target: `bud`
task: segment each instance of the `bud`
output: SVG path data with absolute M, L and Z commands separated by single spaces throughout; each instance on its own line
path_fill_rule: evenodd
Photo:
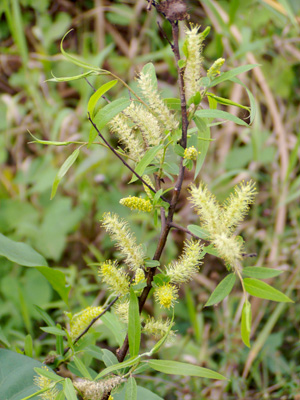
M 185 159 L 194 161 L 197 160 L 198 154 L 199 154 L 195 148 L 196 147 L 193 146 L 189 147 L 184 150 L 184 154 L 183 158 Z
M 207 72 L 207 76 L 210 78 L 213 78 L 220 74 L 220 69 L 223 65 L 225 61 L 225 59 L 223 58 L 219 58 L 214 62 Z

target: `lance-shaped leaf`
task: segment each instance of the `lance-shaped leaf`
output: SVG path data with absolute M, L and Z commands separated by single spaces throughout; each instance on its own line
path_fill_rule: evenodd
M 159 145 L 152 147 L 148 150 L 140 161 L 137 165 L 135 169 L 135 171 L 138 175 L 142 176 L 146 168 L 154 159 L 157 154 L 163 147 L 163 145 Z M 138 179 L 135 174 L 133 176 L 130 182 L 128 183 L 132 183 L 134 182 Z
M 244 280 L 245 290 L 251 295 L 260 298 L 274 301 L 279 302 L 293 302 L 291 299 L 281 292 L 266 283 L 256 279 L 250 278 L 245 278 Z
M 137 385 L 135 379 L 132 377 L 130 377 L 127 382 L 126 384 L 125 395 L 125 400 L 136 400 L 137 398 Z
M 210 130 L 208 126 L 207 125 L 207 121 L 206 119 L 201 117 L 195 116 L 193 119 L 197 127 L 198 131 L 198 140 L 197 149 L 199 153 L 197 159 L 194 177 L 194 179 L 197 177 L 201 169 L 203 164 L 209 147 L 210 141 Z
M 52 72 L 52 74 L 53 78 L 47 80 L 47 81 L 60 82 L 66 82 L 71 81 L 78 80 L 93 74 L 94 76 L 95 72 L 93 71 L 89 71 L 78 75 L 67 77 L 55 77 Z
M 221 110 L 211 109 L 206 109 L 204 110 L 200 110 L 196 111 L 195 115 L 200 118 L 209 118 L 216 119 L 214 118 L 223 119 L 229 121 L 231 121 L 239 125 L 245 126 L 249 126 L 246 122 L 232 114 L 229 113 Z
M 266 279 L 270 278 L 275 277 L 284 272 L 282 271 L 271 268 L 261 267 L 246 267 L 242 269 L 242 274 L 247 277 L 255 278 L 260 279 Z
M 248 64 L 246 65 L 240 66 L 236 68 L 234 68 L 222 74 L 218 77 L 213 80 L 210 84 L 209 87 L 213 87 L 220 83 L 230 79 L 240 74 L 248 71 L 260 65 L 258 64 Z
M 229 295 L 232 290 L 236 280 L 236 277 L 234 273 L 230 273 L 232 274 L 227 275 L 218 285 L 213 292 L 205 305 L 205 307 L 213 305 L 218 303 L 224 299 L 225 297 Z
M 128 337 L 130 354 L 133 358 L 138 355 L 140 347 L 141 333 L 141 327 L 139 311 L 139 306 L 138 302 L 137 297 L 132 288 L 130 288 L 130 300 L 129 309 L 128 332 Z
M 88 104 L 88 112 L 92 119 L 94 116 L 94 110 L 97 103 L 100 98 L 109 90 L 114 86 L 115 86 L 118 81 L 119 80 L 113 80 L 111 81 L 106 83 L 99 88 L 98 89 L 90 98 Z
M 250 347 L 250 343 L 251 323 L 252 319 L 251 306 L 250 302 L 246 299 L 244 304 L 243 306 L 241 320 L 241 336 L 244 343 L 247 347 Z

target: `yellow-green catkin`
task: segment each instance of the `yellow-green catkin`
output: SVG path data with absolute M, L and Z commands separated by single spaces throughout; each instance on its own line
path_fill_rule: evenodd
M 199 153 L 198 152 L 194 146 L 190 146 L 192 147 L 189 147 L 184 150 L 184 154 L 183 158 L 189 160 L 196 161 Z
M 163 337 L 168 331 L 172 322 L 169 319 L 165 320 L 160 319 L 156 320 L 152 317 L 148 317 L 143 328 L 143 333 L 147 335 L 152 336 L 157 340 Z M 169 335 L 169 337 L 174 337 L 175 335 L 174 331 L 170 330 Z
M 54 383 L 48 378 L 38 373 L 38 375 L 34 376 L 33 381 L 35 386 L 36 385 L 40 390 L 48 388 L 50 389 L 46 391 L 45 392 L 40 394 L 39 398 L 43 400 L 55 400 L 59 392 L 58 388 L 53 387 Z M 45 366 L 41 367 L 47 371 L 49 371 L 49 369 Z
M 124 261 L 133 271 L 141 267 L 144 263 L 144 259 L 145 257 L 143 249 L 141 245 L 137 245 L 136 239 L 130 230 L 127 222 L 121 218 L 117 214 L 111 213 L 105 213 L 103 216 L 103 222 L 102 224 L 113 240 L 116 241 L 116 246 L 120 251 L 125 258 Z
M 147 212 L 151 212 L 153 209 L 153 207 L 150 201 L 145 199 L 134 196 L 130 196 L 120 200 L 120 204 L 121 204 L 131 209 L 132 210 L 137 210 Z
M 184 75 L 185 91 L 187 99 L 188 99 L 200 91 L 201 87 L 200 83 L 201 73 L 200 75 L 201 69 L 202 59 L 201 52 L 202 54 L 204 36 L 199 32 L 200 26 L 194 24 L 190 30 L 186 27 L 185 31 L 186 35 L 186 46 L 188 55 L 187 55 L 185 71 Z
M 179 123 L 176 120 L 167 107 L 164 103 L 158 92 L 157 88 L 153 84 L 149 74 L 145 74 L 141 72 L 138 79 L 138 85 L 141 89 L 144 96 L 148 102 L 151 109 L 159 119 L 163 123 L 164 129 L 171 130 L 177 129 Z
M 120 385 L 125 380 L 119 376 L 114 376 L 108 379 L 99 381 L 92 381 L 85 379 L 78 379 L 73 382 L 74 386 L 80 393 L 84 400 L 97 400 L 101 399 L 104 395 L 108 393 L 113 389 Z
M 135 161 L 139 162 L 145 153 L 145 150 L 142 143 L 136 136 L 133 132 L 132 128 L 128 125 L 127 118 L 121 113 L 120 113 L 110 121 L 108 125 L 111 131 L 117 135 L 120 141 L 125 147 L 126 150 Z
M 155 146 L 159 144 L 162 140 L 162 134 L 160 125 L 158 120 L 153 114 L 146 110 L 144 106 L 135 104 L 133 101 L 130 106 L 124 110 L 125 115 L 127 115 L 139 129 L 145 142 L 146 148 L 150 146 Z
M 235 269 L 236 266 L 240 264 L 238 262 L 242 257 L 243 243 L 236 236 L 224 233 L 220 233 L 215 235 L 211 238 L 211 241 L 214 245 L 218 251 L 219 256 L 225 260 L 225 262 Z
M 220 70 L 223 65 L 225 61 L 225 59 L 223 58 L 219 58 L 214 62 L 207 72 L 207 76 L 212 79 L 213 78 L 220 74 Z
M 203 246 L 197 241 L 185 241 L 183 253 L 177 261 L 173 262 L 166 267 L 166 275 L 170 278 L 170 282 L 174 284 L 180 284 L 185 283 L 191 280 L 193 275 L 197 272 L 201 261 L 204 255 L 203 250 Z
M 140 268 L 136 270 L 135 275 L 134 283 L 137 284 L 142 281 L 145 280 L 145 274 L 143 269 L 141 268 Z
M 114 309 L 114 310 L 116 314 L 122 322 L 128 324 L 129 303 L 129 300 L 124 300 L 126 301 L 118 302 L 116 305 Z
M 90 323 L 93 319 L 94 318 L 103 312 L 103 308 L 99 306 L 100 307 L 89 307 L 74 315 L 71 320 L 70 323 L 70 336 L 72 340 L 79 336 Z
M 196 185 L 191 185 L 189 189 L 191 195 L 189 199 L 196 210 L 197 213 L 200 217 L 203 223 L 203 227 L 212 235 L 224 230 L 224 228 L 221 219 L 221 209 L 214 195 L 210 193 L 205 184 L 200 183 L 199 187 L 194 186 Z
M 145 191 L 147 195 L 150 199 L 153 198 L 154 194 L 154 192 L 152 192 L 143 182 L 143 186 Z M 143 179 L 148 185 L 154 189 L 154 186 L 149 176 L 147 175 L 143 175 Z
M 163 307 L 168 309 L 174 306 L 175 303 L 178 297 L 178 290 L 175 286 L 170 284 L 171 283 L 165 283 L 164 285 L 156 287 L 154 293 L 155 300 Z
M 117 295 L 125 295 L 129 293 L 129 278 L 127 274 L 122 269 L 118 268 L 118 265 L 116 261 L 112 262 L 113 261 L 109 260 L 100 265 L 99 274 L 104 282 L 109 286 L 110 290 L 114 292 Z

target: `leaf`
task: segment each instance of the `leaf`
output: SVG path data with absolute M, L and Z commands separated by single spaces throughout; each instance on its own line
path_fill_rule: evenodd
M 156 343 L 149 353 L 149 356 L 151 356 L 155 353 L 159 351 L 159 349 L 163 346 L 167 339 L 172 328 L 174 319 L 174 308 L 173 311 L 173 315 L 171 320 L 167 331 L 163 337 Z
M 129 367 L 135 364 L 138 364 L 140 361 L 141 356 L 136 356 L 138 357 L 131 358 L 121 363 L 118 363 L 103 370 L 96 376 L 95 380 L 97 380 L 101 378 L 103 376 L 111 372 L 128 367 Z
M 274 301 L 279 302 L 293 302 L 291 299 L 284 294 L 266 283 L 253 278 L 245 278 L 244 280 L 245 290 L 251 295 L 260 298 Z
M 89 354 L 89 355 L 98 360 L 103 360 L 103 351 L 98 346 L 94 345 L 91 345 L 85 348 L 85 353 Z
M 55 327 L 41 327 L 40 329 L 44 331 L 45 332 L 55 335 L 62 336 L 66 336 L 66 332 L 63 330 L 59 328 Z
M 37 392 L 37 386 L 34 386 L 33 379 L 36 374 L 33 367 L 37 367 L 41 368 L 43 364 L 33 359 L 10 350 L 4 349 L 0 349 L 0 383 L 0 399 L 18 400 L 22 399 Z M 34 395 L 33 400 L 39 400 L 40 398 Z
M 251 323 L 252 318 L 251 305 L 250 303 L 246 298 L 243 306 L 241 320 L 241 335 L 243 342 L 246 346 L 250 348 L 250 343 Z
M 209 236 L 209 232 L 204 229 L 196 225 L 188 225 L 188 227 L 187 227 L 191 233 L 192 233 L 196 236 L 202 239 L 207 239 Z
M 47 263 L 43 256 L 42 256 L 28 245 L 24 243 L 14 241 L 8 238 L 0 233 L 0 255 L 5 257 L 11 261 L 16 263 L 20 265 L 31 267 L 42 266 L 47 266 Z
M 227 275 L 217 286 L 209 298 L 206 304 L 205 303 L 205 307 L 213 305 L 218 303 L 224 299 L 225 297 L 229 295 L 232 290 L 236 280 L 236 277 L 234 273 L 230 273 L 232 274 Z
M 34 304 L 33 306 L 43 320 L 49 326 L 55 326 L 55 323 L 51 317 L 40 307 Z
M 155 68 L 153 64 L 151 63 L 149 63 L 145 65 L 142 70 L 142 73 L 146 75 L 148 74 L 149 77 L 151 81 L 151 85 L 156 91 L 157 87 L 157 80 Z
M 284 272 L 282 271 L 271 268 L 261 267 L 246 267 L 242 269 L 242 274 L 248 277 L 250 277 L 260 279 L 266 279 L 270 278 L 275 277 Z
M 244 106 L 229 99 L 224 98 L 220 97 L 217 96 L 212 93 L 207 93 L 207 96 L 215 100 L 220 104 L 227 105 L 231 105 L 244 109 L 248 111 L 250 111 L 250 108 L 246 106 Z
M 180 99 L 176 98 L 164 98 L 163 100 L 166 105 L 170 110 L 174 110 L 179 111 L 181 110 L 181 104 Z
M 97 103 L 101 96 L 109 90 L 114 86 L 115 86 L 118 81 L 119 80 L 113 80 L 109 82 L 108 82 L 97 89 L 97 91 L 91 96 L 89 100 L 87 109 L 92 119 L 94 116 L 94 110 Z
M 212 119 L 218 118 L 226 120 L 231 121 L 239 125 L 245 126 L 249 125 L 241 119 L 232 114 L 229 113 L 221 110 L 210 109 L 206 109 L 204 110 L 200 110 L 196 111 L 195 116 L 201 118 L 214 118 Z
M 156 155 L 163 147 L 161 144 L 150 148 L 145 154 L 141 160 L 140 160 L 135 169 L 135 171 L 138 175 L 142 176 L 146 168 L 154 159 Z M 133 183 L 134 182 L 138 179 L 135 174 L 133 176 L 129 183 Z
M 33 343 L 32 338 L 30 334 L 29 334 L 25 337 L 24 348 L 25 355 L 32 358 L 33 350 Z
M 136 400 L 137 398 L 137 385 L 135 379 L 132 377 L 130 377 L 127 382 L 126 384 L 125 395 L 125 400 Z
M 219 257 L 219 255 L 218 250 L 213 246 L 215 245 L 210 244 L 209 246 L 205 246 L 203 249 L 203 252 L 204 250 L 206 254 L 207 253 L 213 255 L 217 257 Z
M 93 380 L 93 379 L 85 365 L 75 354 L 73 357 L 73 359 L 75 364 L 77 368 L 84 378 L 91 380 Z
M 118 114 L 125 109 L 130 106 L 130 100 L 125 98 L 120 98 L 108 104 L 99 110 L 93 120 L 94 123 L 97 127 L 100 132 L 110 120 L 111 120 Z M 97 132 L 93 126 L 92 128 L 89 137 L 89 144 L 90 146 L 97 136 Z
M 67 399 L 68 400 L 78 400 L 77 397 L 76 392 L 71 380 L 68 378 L 67 377 L 63 383 L 63 390 L 65 395 Z
M 140 347 L 141 333 L 141 327 L 139 311 L 139 306 L 138 302 L 137 297 L 132 288 L 130 288 L 130 294 L 129 313 L 128 328 L 128 332 L 129 348 L 131 357 L 134 357 L 138 355 Z
M 52 287 L 60 296 L 67 305 L 68 305 L 68 295 L 71 288 L 66 282 L 66 278 L 63 272 L 49 267 L 45 267 L 41 266 L 43 267 L 36 267 L 37 270 L 44 275 L 44 276 L 48 281 Z
M 145 262 L 145 267 L 151 268 L 160 266 L 160 262 L 156 260 L 148 260 L 146 261 Z
M 213 87 L 220 83 L 230 79 L 240 74 L 248 71 L 260 65 L 258 64 L 249 64 L 241 66 L 232 69 L 231 70 L 221 74 L 220 76 L 216 78 L 210 83 L 209 87 Z
M 79 149 L 76 149 L 65 161 L 59 170 L 55 178 L 52 186 L 52 190 L 50 199 L 52 200 L 53 199 L 55 195 L 59 184 L 62 179 L 67 172 L 76 160 L 79 154 Z
M 102 349 L 102 353 L 103 355 L 102 359 L 106 367 L 110 367 L 114 365 L 118 364 L 118 360 L 116 356 L 110 350 L 106 349 Z
M 109 312 L 107 312 L 99 319 L 101 319 L 107 328 L 111 331 L 115 338 L 119 346 L 121 347 L 125 338 L 126 334 L 124 330 L 124 325 L 122 325 L 117 317 L 113 314 Z
M 233 78 L 231 78 L 230 81 L 237 83 L 244 87 L 248 95 L 250 102 L 250 125 L 253 122 L 256 114 L 257 108 L 256 102 L 254 97 L 252 93 L 247 87 L 239 78 L 235 77 Z
M 76 80 L 81 79 L 88 76 L 92 74 L 95 74 L 95 71 L 90 71 L 77 75 L 69 77 L 59 77 L 59 78 L 54 76 L 53 73 L 51 73 L 53 77 L 53 78 L 46 80 L 46 82 L 52 81 L 55 82 L 63 82 L 72 81 Z
M 210 142 L 209 141 L 198 138 L 198 142 L 197 149 L 200 152 L 197 158 L 196 166 L 195 170 L 194 179 L 197 177 L 201 169 L 205 159 L 209 146 Z M 193 119 L 197 127 L 198 131 L 198 137 L 200 136 L 204 138 L 205 139 L 210 139 L 210 130 L 208 126 L 207 125 L 207 121 L 206 119 L 195 116 Z
M 55 373 L 50 369 L 35 367 L 34 370 L 36 373 L 50 379 L 51 380 L 57 382 L 61 381 L 63 378 Z M 47 368 L 49 368 L 48 366 Z
M 31 137 L 35 139 L 34 141 L 28 143 L 36 143 L 48 145 L 61 146 L 65 146 L 74 143 L 73 141 L 65 141 L 63 142 L 55 141 L 41 140 L 36 137 L 28 130 L 28 131 L 31 136 Z
M 220 374 L 211 370 L 194 365 L 175 361 L 163 360 L 149 360 L 151 361 L 146 361 L 151 368 L 157 371 L 162 372 L 167 374 L 189 376 L 193 376 L 211 379 L 226 380 L 226 378 Z

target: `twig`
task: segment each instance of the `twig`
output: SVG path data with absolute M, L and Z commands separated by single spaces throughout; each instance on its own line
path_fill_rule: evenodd
M 110 149 L 122 162 L 138 179 L 154 193 L 156 194 L 156 190 L 149 185 L 142 177 L 133 170 L 130 166 L 116 151 L 109 143 L 104 137 L 99 130 L 92 120 L 89 113 L 88 114 L 88 118 L 91 123 L 101 138 Z M 168 203 L 169 203 L 169 199 L 168 201 L 165 197 L 161 196 L 161 199 Z
M 120 295 L 119 295 L 107 305 L 107 306 L 99 315 L 92 319 L 92 320 L 90 323 L 79 336 L 77 336 L 73 342 L 73 346 L 74 345 L 78 342 L 81 337 L 85 335 L 95 322 L 105 314 L 116 302 L 120 297 Z M 65 355 L 68 351 L 70 348 L 71 347 L 66 347 L 64 350 L 63 355 Z

